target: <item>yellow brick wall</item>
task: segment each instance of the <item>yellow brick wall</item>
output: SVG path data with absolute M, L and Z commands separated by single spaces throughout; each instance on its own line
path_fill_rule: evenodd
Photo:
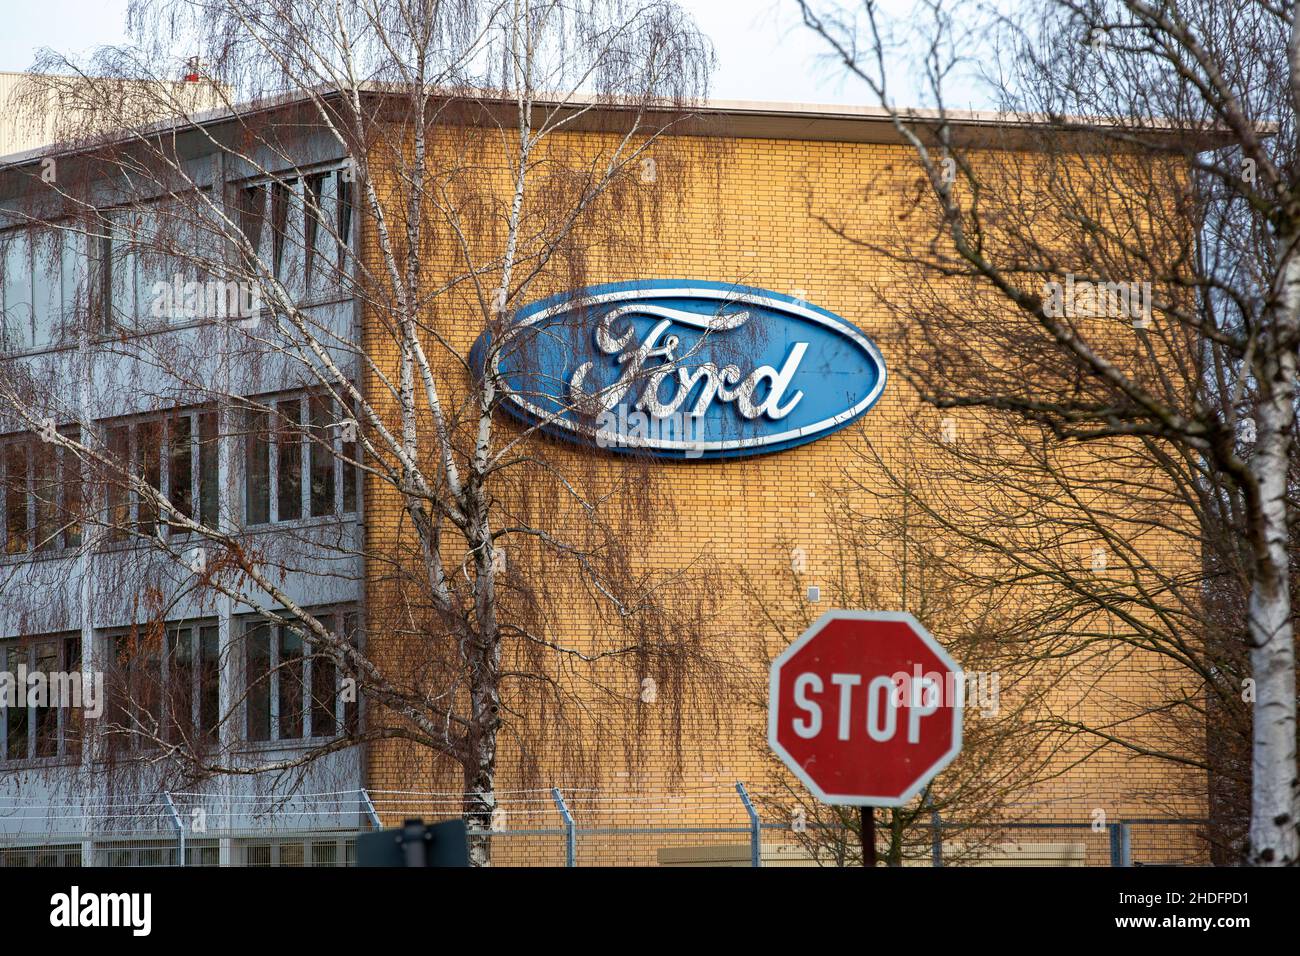
M 692 708 L 680 724 L 666 716 L 671 689 L 662 686 L 658 705 L 638 705 L 636 674 L 624 666 L 603 668 L 600 677 L 624 697 L 617 705 L 576 678 L 568 686 L 609 724 L 579 759 L 547 752 L 547 739 L 530 730 L 529 742 L 542 748 L 521 759 L 519 739 L 508 729 L 501 734 L 500 787 L 505 790 L 546 786 L 597 787 L 608 793 L 674 794 L 677 825 L 737 820 L 736 805 L 724 805 L 716 795 L 741 779 L 757 790 L 769 789 L 774 767 L 766 751 L 764 715 L 753 694 L 766 671 L 754 647 L 765 635 L 752 601 L 740 587 L 742 570 L 789 616 L 809 610 L 791 607 L 790 548 L 804 548 L 809 565 L 801 583 L 829 585 L 839 566 L 827 517 L 825 487 L 849 468 L 864 486 L 884 486 L 857 450 L 866 437 L 897 466 L 909 455 L 908 429 L 933 427 L 939 416 L 921 405 L 900 376 L 894 374 L 879 404 L 851 428 L 796 449 L 756 458 L 652 465 L 646 475 L 667 506 L 638 555 L 646 566 L 669 570 L 700 562 L 691 573 L 709 653 L 730 666 L 714 691 L 695 687 Z M 876 239 L 897 228 L 917 174 L 904 147 L 830 142 L 740 139 L 728 142 L 683 141 L 659 165 L 656 188 L 681 190 L 659 213 L 637 258 L 621 261 L 597 249 L 583 268 L 587 284 L 666 277 L 733 282 L 800 296 L 849 320 L 876 340 L 891 367 L 891 317 L 876 296 L 896 275 L 888 262 L 836 237 L 818 217 L 827 214 Z M 1107 751 L 1070 766 L 1091 748 L 1081 743 L 1058 761 L 1064 774 L 1018 800 L 1034 817 L 1088 821 L 1096 807 L 1112 816 L 1204 813 L 1199 776 L 1175 773 L 1168 764 Z M 1095 719 L 1121 701 L 1152 696 L 1156 660 L 1130 652 L 1100 658 L 1053 693 L 1058 704 Z M 402 742 L 371 745 L 367 784 L 376 789 L 459 789 L 459 776 L 449 764 Z M 395 498 L 373 478 L 366 491 L 367 549 L 387 554 L 402 534 Z M 454 346 L 467 351 L 481 327 L 463 301 L 449 295 L 433 305 L 433 323 Z M 597 484 L 624 468 L 639 467 L 599 450 L 549 447 L 546 454 Z M 371 651 L 399 663 L 403 651 L 385 644 L 384 608 L 389 592 L 374 569 L 367 586 Z M 596 625 L 575 602 L 556 601 L 564 639 L 581 646 Z M 427 257 L 430 274 L 449 273 L 453 247 L 443 238 Z M 372 328 L 368 345 L 395 380 L 394 357 L 387 339 Z M 567 287 L 566 266 L 557 266 L 531 299 Z M 1161 544 L 1173 562 L 1194 559 L 1172 538 Z M 560 145 L 580 152 L 589 145 L 576 133 Z M 549 826 L 556 822 L 547 804 L 539 812 Z M 780 648 L 769 633 L 769 653 Z M 1159 808 L 1152 793 L 1168 799 Z

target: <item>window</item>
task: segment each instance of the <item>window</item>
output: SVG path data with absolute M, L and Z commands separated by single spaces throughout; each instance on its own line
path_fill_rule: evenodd
M 165 494 L 162 481 L 163 421 L 156 419 L 140 421 L 134 427 L 135 449 L 133 461 L 136 478 L 150 488 Z M 159 531 L 158 522 L 160 515 L 159 505 L 156 498 L 145 493 L 138 493 L 136 497 L 136 524 L 138 532 L 143 535 L 156 535 Z
M 328 177 L 324 174 L 315 174 L 304 178 L 304 249 L 305 261 L 304 272 L 308 289 L 313 288 L 313 280 L 321 265 L 318 247 L 322 238 L 322 233 L 331 227 L 324 208 L 326 184 Z
M 3 511 L 3 525 L 0 529 L 4 553 L 11 554 L 79 547 L 82 542 L 82 490 L 81 463 L 75 453 L 54 443 L 22 436 L 0 443 L 0 505 Z M 80 433 L 74 427 L 63 432 L 69 439 L 77 440 Z
M 50 867 L 77 868 L 82 864 L 81 844 L 53 844 L 37 846 L 7 846 L 0 848 L 0 868 L 46 868 Z
M 304 234 L 306 287 L 310 295 L 325 295 L 340 288 L 349 266 L 348 254 L 351 244 L 352 212 L 351 183 L 345 181 L 342 170 L 314 174 L 305 178 L 304 194 L 305 218 Z
M 298 180 L 290 180 L 273 182 L 271 186 L 271 220 L 272 266 L 273 274 L 284 283 L 289 278 L 290 266 L 293 257 L 291 251 L 293 244 L 292 225 L 297 216 L 291 216 Z
M 6 553 L 13 554 L 25 552 L 31 549 L 31 476 L 29 442 L 22 441 L 7 444 L 3 449 L 5 515 Z
M 266 741 L 272 739 L 272 701 L 276 676 L 273 672 L 270 637 L 274 626 L 267 622 L 249 627 L 245 634 L 246 737 L 250 742 Z
M 179 414 L 167 419 L 167 498 L 184 517 L 196 520 L 209 527 L 217 527 L 217 470 L 218 464 L 217 417 L 215 412 L 199 411 Z
M 213 525 L 217 520 L 217 416 L 213 411 L 191 410 L 108 426 L 105 433 L 108 453 L 123 471 L 105 476 L 107 515 L 114 539 L 125 539 L 130 528 L 144 535 L 182 536 L 187 533 L 183 527 L 168 521 L 158 505 L 148 496 L 136 492 L 121 476 L 128 471 L 159 492 L 185 517 Z
M 245 419 L 245 522 L 250 525 L 271 522 L 270 466 L 271 444 L 270 413 L 262 410 L 248 410 Z
M 237 190 L 236 199 L 240 229 L 255 253 L 260 255 L 263 241 L 263 224 L 265 213 L 266 183 L 256 183 Z
M 130 237 L 134 224 L 134 216 L 131 210 L 114 210 L 102 214 L 98 232 L 93 241 L 94 250 L 91 259 L 91 317 L 96 327 L 105 332 L 134 328 L 137 314 L 136 255 Z
M 198 281 L 205 275 L 204 258 L 213 255 L 204 249 L 202 221 L 207 213 L 206 201 L 199 195 L 186 201 L 179 199 L 162 200 L 104 212 L 92 248 L 89 286 L 95 291 L 89 307 L 103 332 L 129 331 L 193 319 L 192 308 L 207 309 L 206 299 L 197 303 L 184 290 L 186 283 Z
M 197 438 L 197 490 L 200 522 L 209 527 L 218 527 L 218 421 L 216 413 L 208 411 L 197 414 L 198 433 Z
M 143 845 L 110 846 L 101 852 L 106 861 L 106 865 L 112 867 L 158 867 L 175 865 L 176 844 L 160 841 L 151 841 Z
M 40 228 L 23 227 L 0 233 L 0 269 L 4 270 L 0 288 L 0 308 L 3 312 L 3 347 L 5 351 L 17 351 L 61 345 L 72 337 L 79 306 L 83 303 L 86 284 L 87 240 L 85 233 L 71 225 Z
M 71 706 L 78 700 L 67 695 L 80 692 L 80 686 L 71 689 L 68 679 L 81 669 L 80 635 L 62 635 L 20 638 L 0 641 L 0 668 L 16 682 L 13 694 L 0 694 L 0 760 L 16 761 L 46 757 L 72 756 L 80 753 L 82 733 L 83 708 Z M 19 675 L 46 674 L 43 690 L 37 692 L 37 685 L 22 681 Z
M 169 741 L 197 743 L 216 741 L 220 719 L 220 688 L 219 631 L 216 624 L 187 624 L 171 625 L 166 632 L 166 652 L 163 663 L 162 680 L 167 705 L 164 709 L 164 735 Z
M 219 844 L 215 841 L 205 841 L 199 844 L 192 841 L 187 841 L 185 850 L 186 866 L 191 867 L 199 866 L 204 867 L 215 867 L 219 865 L 220 851 Z
M 108 485 L 106 492 L 107 513 L 106 517 L 113 539 L 125 538 L 132 515 L 132 502 L 134 495 L 129 486 L 119 475 L 131 469 L 132 453 L 131 430 L 129 424 L 109 427 L 106 432 L 107 455 L 117 466 L 120 471 L 107 475 Z
M 344 459 L 356 461 L 356 442 L 344 442 L 343 415 L 337 404 L 327 396 L 315 394 L 264 401 L 265 408 L 251 409 L 245 414 L 245 523 L 253 525 L 351 513 L 357 511 L 359 473 L 356 467 L 345 464 Z
M 108 637 L 108 727 L 111 745 L 120 752 L 150 749 L 160 740 L 198 749 L 217 740 L 220 721 L 220 646 L 218 625 L 214 622 L 188 621 L 139 627 Z
M 147 840 L 121 844 L 109 843 L 96 845 L 95 865 L 115 867 L 143 867 L 176 866 L 177 848 L 175 840 Z M 219 862 L 219 845 L 217 841 L 187 839 L 185 847 L 185 866 L 217 866 Z
M 186 414 L 167 420 L 167 465 L 171 503 L 186 517 L 195 518 L 194 503 L 194 459 L 198 451 L 193 428 L 194 418 Z
M 309 442 L 310 486 L 309 490 L 310 512 L 313 516 L 327 515 L 335 512 L 336 457 L 332 434 L 334 424 L 337 420 L 333 401 L 319 394 L 313 394 L 309 400 Z
M 245 737 L 253 742 L 288 741 L 337 736 L 341 727 L 348 735 L 357 733 L 359 715 L 355 693 L 342 693 L 339 669 L 326 647 L 314 646 L 305 629 L 259 619 L 246 622 L 244 632 L 245 696 Z M 355 644 L 359 641 L 358 617 L 352 610 L 314 615 L 326 629 Z
M 255 182 L 236 188 L 235 197 L 241 230 L 257 254 L 292 298 L 316 299 L 337 293 L 347 269 L 353 219 L 352 184 L 345 181 L 342 169 L 308 173 L 303 176 Z M 247 268 L 253 273 L 257 271 L 250 262 Z
M 338 266 L 341 279 L 346 273 L 348 264 L 347 257 L 352 241 L 353 199 L 352 183 L 346 179 L 343 172 L 339 171 L 333 177 L 336 193 L 336 214 L 337 226 L 336 230 Z
M 302 401 L 294 399 L 280 401 L 277 406 L 276 429 L 272 451 L 276 458 L 277 494 L 277 520 L 284 521 L 302 517 L 303 485 Z
M 118 752 L 135 751 L 154 748 L 165 733 L 164 706 L 164 628 L 143 625 L 109 637 L 106 679 L 108 699 L 106 714 L 110 748 Z
M 304 642 L 302 633 L 293 627 L 281 626 L 275 629 L 278 639 L 277 669 L 279 690 L 276 707 L 279 724 L 278 739 L 285 740 L 299 739 L 304 736 L 305 721 L 304 708 L 305 666 Z
M 250 867 L 331 867 L 355 865 L 355 839 L 320 834 L 305 840 L 248 841 L 239 843 L 235 848 L 242 865 Z

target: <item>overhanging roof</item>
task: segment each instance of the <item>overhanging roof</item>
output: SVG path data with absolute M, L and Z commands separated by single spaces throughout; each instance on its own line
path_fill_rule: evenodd
M 904 142 L 889 111 L 882 107 L 757 101 L 711 100 L 693 104 L 649 104 L 646 115 L 675 116 L 674 133 L 684 135 L 887 144 Z M 994 111 L 906 109 L 899 115 L 910 127 L 932 131 L 946 124 L 960 145 L 989 148 L 1031 148 L 1051 132 L 1113 140 L 1119 137 L 1155 147 L 1208 150 L 1233 142 L 1226 130 L 1210 127 L 1189 127 L 1164 119 L 1066 116 Z M 183 118 L 158 121 L 144 130 L 153 135 L 177 133 L 200 126 L 211 126 L 310 104 L 310 95 L 305 91 L 201 111 Z M 603 102 L 578 94 L 561 101 L 539 97 L 535 105 L 577 115 L 570 129 L 609 128 L 612 117 L 640 108 L 633 104 Z M 142 130 L 92 143 L 54 144 L 0 157 L 0 172 L 32 163 L 46 156 L 93 151 L 100 146 L 128 141 Z M 514 109 L 513 102 L 483 91 L 458 92 L 457 98 L 490 114 Z M 404 90 L 389 84 L 363 84 L 359 91 L 366 97 L 400 96 Z M 341 94 L 336 90 L 319 90 L 312 93 L 330 101 Z

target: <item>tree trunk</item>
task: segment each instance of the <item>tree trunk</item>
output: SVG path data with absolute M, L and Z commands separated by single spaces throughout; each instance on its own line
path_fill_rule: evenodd
M 886 863 L 887 867 L 901 867 L 903 863 L 904 831 L 904 821 L 902 813 L 897 807 L 891 810 L 891 821 L 890 844 Z
M 466 498 L 475 517 L 474 532 L 470 539 L 476 570 L 474 593 L 476 619 L 480 630 L 470 641 L 470 687 L 472 726 L 465 769 L 465 817 L 468 827 L 486 834 L 491 833 L 494 813 L 498 808 L 495 787 L 497 737 L 501 722 L 500 672 L 501 650 L 497 624 L 492 537 L 480 491 L 482 485 L 476 477 L 467 489 Z M 484 835 L 470 838 L 470 861 L 472 866 L 489 866 L 491 861 L 491 836 Z
M 1257 441 L 1250 465 L 1257 479 L 1258 500 L 1251 536 L 1255 567 L 1248 608 L 1251 672 L 1255 687 L 1252 752 L 1253 781 L 1250 832 L 1250 862 L 1255 865 L 1288 865 L 1298 862 L 1296 818 L 1297 778 L 1295 653 L 1291 618 L 1287 481 L 1291 437 L 1295 422 L 1294 400 L 1296 365 L 1293 330 L 1296 313 L 1286 301 L 1269 345 L 1271 353 L 1261 375 Z M 1283 270 L 1292 290 L 1300 284 L 1300 258 L 1293 258 Z
M 494 812 L 497 808 L 495 789 L 495 737 L 487 737 L 473 746 L 476 753 L 474 765 L 466 768 L 465 775 L 463 814 L 466 825 L 471 832 L 469 839 L 469 851 L 470 865 L 476 867 L 490 866 L 491 860 L 491 834 Z

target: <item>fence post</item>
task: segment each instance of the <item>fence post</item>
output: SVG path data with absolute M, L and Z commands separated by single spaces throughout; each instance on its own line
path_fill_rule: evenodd
M 377 830 L 382 829 L 382 823 L 367 789 L 364 788 L 360 790 L 364 810 L 368 817 L 373 827 Z
M 1111 867 L 1131 867 L 1131 859 L 1130 826 L 1128 822 L 1122 821 L 1110 824 Z
M 576 867 L 576 836 L 575 821 L 568 808 L 559 788 L 553 788 L 551 793 L 564 822 L 566 833 L 566 867 Z
M 181 868 L 186 866 L 185 856 L 186 858 L 185 833 L 184 826 L 178 811 L 173 801 L 170 793 L 165 791 L 163 794 L 167 808 L 172 818 L 173 824 L 176 830 L 178 843 L 178 864 Z
M 751 867 L 758 868 L 761 864 L 761 821 L 742 782 L 737 781 L 735 785 L 736 790 L 741 799 L 750 820 L 751 841 Z
M 932 867 L 944 867 L 943 858 L 943 844 L 941 819 L 939 810 L 933 808 L 931 816 Z

